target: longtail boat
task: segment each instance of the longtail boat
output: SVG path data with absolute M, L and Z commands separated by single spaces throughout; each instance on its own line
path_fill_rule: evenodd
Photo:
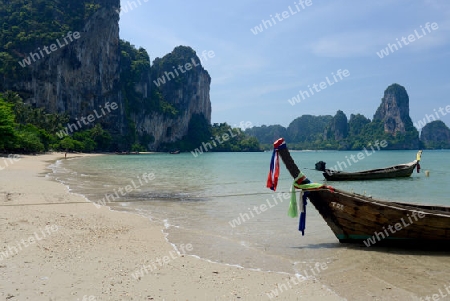
M 356 172 L 346 172 L 333 170 L 329 169 L 325 169 L 323 175 L 327 181 L 340 181 L 365 180 L 380 179 L 391 178 L 406 177 L 410 177 L 416 167 L 419 164 L 421 152 L 420 150 L 417 155 L 417 159 L 411 162 L 403 164 L 396 165 L 378 169 L 374 169 Z
M 450 207 L 393 202 L 375 199 L 370 197 L 348 192 L 328 186 L 319 184 L 303 184 L 310 182 L 301 173 L 286 147 L 276 149 L 294 180 L 293 187 L 300 188 L 324 219 L 339 241 L 343 243 L 362 242 L 367 246 L 380 242 L 384 244 L 389 243 L 411 244 L 415 246 L 434 245 L 436 244 L 450 246 Z M 275 143 L 280 146 L 280 139 Z

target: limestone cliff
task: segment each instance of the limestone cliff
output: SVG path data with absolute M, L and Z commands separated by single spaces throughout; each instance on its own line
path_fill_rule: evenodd
M 156 58 L 153 63 L 151 69 L 151 81 L 148 85 L 149 90 L 156 93 L 157 98 L 152 101 L 158 101 L 163 104 L 163 108 L 168 105 L 172 109 L 169 113 L 165 112 L 136 112 L 132 117 L 136 122 L 136 127 L 137 131 L 140 136 L 149 135 L 155 138 L 147 145 L 151 149 L 157 149 L 161 144 L 174 142 L 182 138 L 187 134 L 189 123 L 194 115 L 203 115 L 209 124 L 211 121 L 211 105 L 209 93 L 210 89 L 211 78 L 208 73 L 202 66 L 200 60 L 192 48 L 183 46 L 179 46 L 162 58 Z
M 119 108 L 97 120 L 114 134 L 122 134 L 126 127 L 119 83 L 120 79 L 119 60 L 119 16 L 116 11 L 120 4 L 120 0 L 104 0 L 99 8 L 84 24 L 83 28 L 73 28 L 72 32 L 79 32 L 80 37 L 66 44 L 63 39 L 59 39 L 62 47 L 55 43 L 59 49 L 39 59 L 26 67 L 28 76 L 22 79 L 10 83 L 8 88 L 19 92 L 26 102 L 30 103 L 37 107 L 42 107 L 51 112 L 68 113 L 72 120 L 87 116 L 107 103 L 116 102 Z M 22 53 L 23 58 L 29 53 Z M 47 45 L 40 45 L 39 49 Z M 37 53 L 36 49 L 30 52 Z
M 384 96 L 381 103 L 374 116 L 373 121 L 380 121 L 383 123 L 385 132 L 394 135 L 398 133 L 405 133 L 407 129 L 413 125 L 409 113 L 409 98 L 405 88 L 397 84 L 393 84 L 384 91 Z
M 379 132 L 376 139 L 386 139 L 388 143 L 387 149 L 417 149 L 420 147 L 419 134 L 417 130 L 414 126 L 409 115 L 409 98 L 405 88 L 397 84 L 393 84 L 384 91 L 384 96 L 380 105 L 376 112 L 372 121 L 366 128 L 369 132 L 376 133 L 379 131 L 385 132 L 381 136 Z
M 86 129 L 99 123 L 112 134 L 114 139 L 110 150 L 128 150 L 132 144 L 138 144 L 150 150 L 158 150 L 161 144 L 173 142 L 185 136 L 192 118 L 201 115 L 210 123 L 211 117 L 211 105 L 209 95 L 211 79 L 193 50 L 188 47 L 178 47 L 171 53 L 161 59 L 156 59 L 151 67 L 148 53 L 143 49 L 136 49 L 129 43 L 121 41 L 119 37 L 119 0 L 82 0 L 75 2 L 68 0 L 37 0 L 35 4 L 26 5 L 20 0 L 12 0 L 4 4 L 0 2 L 0 21 L 20 6 L 24 16 L 31 13 L 42 14 L 41 18 L 25 22 L 19 22 L 13 29 L 23 33 L 28 31 L 28 22 L 35 22 L 34 30 L 36 34 L 28 35 L 26 44 L 17 39 L 0 49 L 0 58 L 8 58 L 0 61 L 0 70 L 12 70 L 0 75 L 4 79 L 0 84 L 0 89 L 17 91 L 26 102 L 45 109 L 52 113 L 65 113 L 69 115 L 72 123 L 90 115 L 96 110 L 100 112 L 107 102 L 117 104 L 117 108 L 97 118 L 82 129 Z M 16 62 L 30 57 L 30 53 L 37 53 L 52 43 L 57 44 L 56 38 L 62 41 L 61 34 L 68 31 L 79 32 L 79 38 L 70 41 L 49 54 L 45 53 L 25 66 L 21 68 Z M 12 31 L 0 36 L 3 42 L 18 36 Z M 191 64 L 192 68 L 184 72 L 178 71 L 179 64 L 186 68 L 186 64 Z M 54 22 L 48 21 L 47 14 L 53 13 Z M 157 81 L 164 76 L 168 76 L 164 83 Z M 41 36 L 45 36 L 45 40 L 39 40 Z
M 346 116 L 343 111 L 339 110 L 338 110 L 336 114 L 330 122 L 324 132 L 324 140 L 332 140 L 339 141 L 345 139 L 348 135 L 348 121 Z

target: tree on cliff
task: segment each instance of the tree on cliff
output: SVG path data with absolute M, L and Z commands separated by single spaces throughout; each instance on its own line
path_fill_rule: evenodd
M 261 144 L 265 144 L 272 145 L 274 141 L 281 137 L 287 137 L 287 129 L 284 127 L 280 125 L 269 125 L 271 126 L 261 125 L 263 126 L 249 128 L 245 130 L 245 133 L 256 138 Z
M 364 116 L 360 114 L 351 114 L 350 117 L 348 126 L 349 132 L 349 136 L 355 136 L 353 137 L 360 135 L 364 127 L 365 126 L 370 123 L 370 119 L 369 119 Z
M 287 130 L 288 139 L 296 142 L 298 148 L 309 148 L 308 144 L 309 145 L 314 145 L 318 143 L 323 140 L 323 134 L 326 127 L 329 124 L 333 117 L 331 115 L 321 116 L 306 115 L 302 115 L 291 122 L 288 127 Z
M 12 110 L 12 106 L 8 103 L 6 103 L 0 96 L 0 150 L 4 151 L 12 148 L 14 143 L 17 138 L 17 134 L 15 130 L 15 124 L 14 119 L 15 117 Z

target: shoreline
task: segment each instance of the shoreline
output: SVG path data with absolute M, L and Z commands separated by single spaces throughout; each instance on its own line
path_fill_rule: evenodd
M 4 238 L 0 246 L 0 295 L 10 300 L 82 300 L 84 296 L 100 300 L 270 300 L 268 294 L 293 279 L 296 275 L 284 275 L 279 273 L 255 271 L 208 261 L 194 256 L 185 256 L 166 239 L 162 227 L 141 216 L 113 210 L 106 206 L 96 209 L 93 203 L 80 195 L 69 192 L 65 185 L 47 177 L 49 164 L 65 157 L 63 152 L 34 156 L 24 156 L 0 172 L 0 229 Z M 295 300 L 300 298 L 308 300 L 344 300 L 316 280 L 305 280 L 299 285 L 279 292 L 278 300 Z M 42 239 L 15 251 L 14 243 L 30 237 L 34 232 L 52 225 L 58 229 Z M 102 155 L 71 154 L 69 158 Z M 140 278 L 135 279 L 136 271 L 140 271 Z M 172 256 L 175 251 L 179 256 Z

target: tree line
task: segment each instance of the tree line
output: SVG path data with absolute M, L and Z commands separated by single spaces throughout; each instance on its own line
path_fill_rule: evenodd
M 110 134 L 102 128 L 101 124 L 96 124 L 93 128 L 76 132 L 69 136 L 59 137 L 58 134 L 70 120 L 67 114 L 48 113 L 42 108 L 33 108 L 32 105 L 24 103 L 21 97 L 16 92 L 8 91 L 4 93 L 0 93 L 0 152 L 31 153 L 38 153 L 52 150 L 59 151 L 67 151 L 88 152 L 108 150 L 111 144 L 112 139 Z

